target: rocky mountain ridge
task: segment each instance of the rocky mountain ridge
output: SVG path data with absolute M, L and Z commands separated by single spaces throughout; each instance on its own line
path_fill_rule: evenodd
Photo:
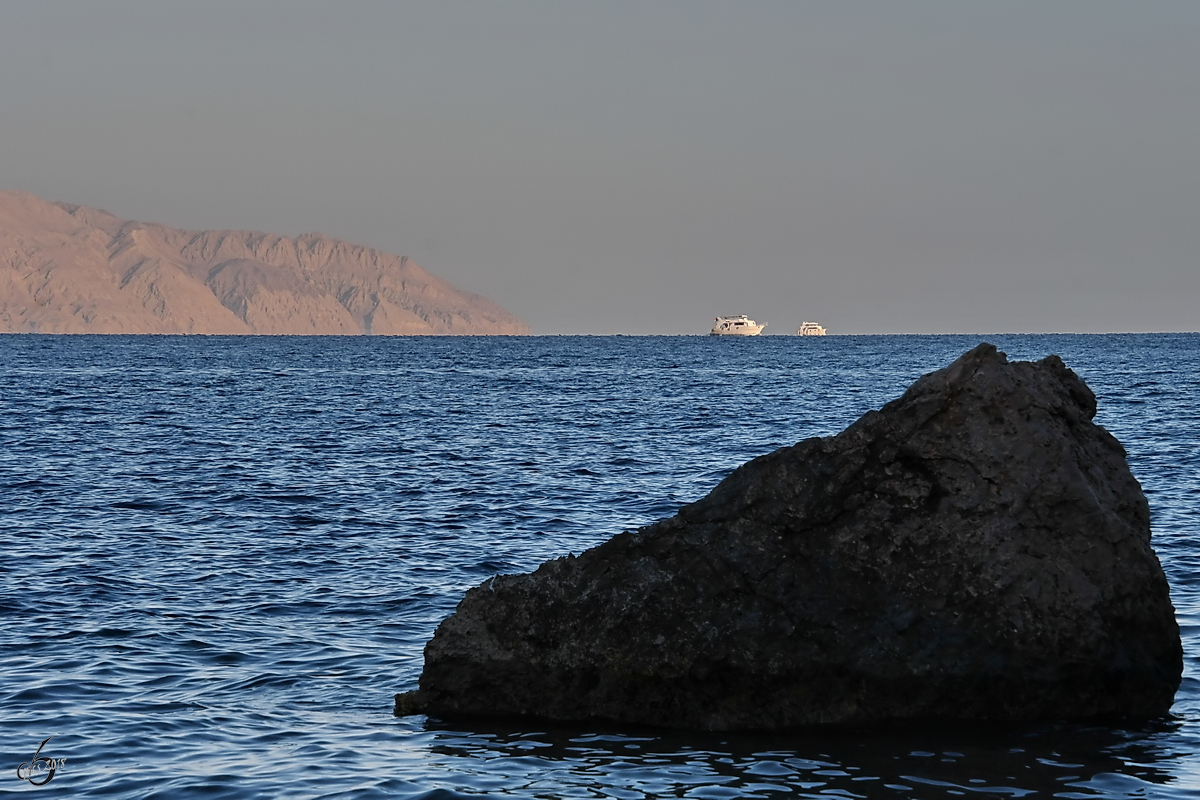
M 410 259 L 314 233 L 290 237 L 255 231 L 229 230 L 197 231 L 121 219 L 105 211 L 84 206 L 49 202 L 22 191 L 0 191 L 0 332 L 330 335 L 462 335 L 529 334 L 527 325 L 487 298 L 465 292 L 424 270 Z

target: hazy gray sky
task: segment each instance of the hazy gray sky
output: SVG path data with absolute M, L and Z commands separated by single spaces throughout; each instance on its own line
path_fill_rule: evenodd
M 1200 1 L 721 2 L 217 2 L 0 1 L 0 186 L 106 209 L 120 216 L 192 228 L 253 228 L 292 235 L 313 230 L 405 255 L 463 288 L 492 297 L 543 333 L 705 333 L 717 313 L 748 313 L 777 333 L 793 333 L 802 319 L 817 320 L 837 333 L 1200 330 Z

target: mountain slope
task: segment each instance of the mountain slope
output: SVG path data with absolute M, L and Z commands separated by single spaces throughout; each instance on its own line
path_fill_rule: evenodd
M 96 208 L 48 202 L 22 191 L 0 191 L 0 332 L 97 333 L 289 334 L 300 335 L 528 334 L 528 326 L 487 298 L 467 293 L 430 274 L 409 259 L 313 233 L 292 238 L 254 231 L 193 231 L 120 219 Z

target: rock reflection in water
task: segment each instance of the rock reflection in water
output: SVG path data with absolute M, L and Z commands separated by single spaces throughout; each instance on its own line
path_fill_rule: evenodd
M 811 730 L 782 734 L 703 734 L 564 727 L 526 729 L 486 722 L 449 727 L 427 720 L 428 752 L 446 759 L 445 768 L 459 774 L 467 768 L 463 761 L 485 766 L 487 791 L 504 795 L 544 797 L 769 797 L 788 796 L 904 797 L 976 796 L 987 797 L 1187 797 L 1192 790 L 1176 784 L 1174 763 L 1182 754 L 1163 751 L 1161 736 L 1179 728 L 1176 723 L 1157 723 L 1136 731 L 1101 726 L 938 724 L 866 729 Z

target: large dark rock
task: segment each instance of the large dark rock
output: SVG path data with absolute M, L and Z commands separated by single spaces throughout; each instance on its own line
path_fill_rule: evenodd
M 1148 505 L 1116 439 L 1093 422 L 1094 394 L 1058 357 L 1010 364 L 992 345 L 980 345 L 947 368 L 920 378 L 901 398 L 867 414 L 836 437 L 809 439 L 749 462 L 675 517 L 614 538 L 580 556 L 547 561 L 533 574 L 498 576 L 471 590 L 428 643 L 418 691 L 397 695 L 396 714 L 529 715 L 561 720 L 597 719 L 703 729 L 745 729 L 927 717 L 1010 720 L 1161 715 L 1169 709 L 1183 669 L 1181 643 L 1164 573 L 1150 544 Z

